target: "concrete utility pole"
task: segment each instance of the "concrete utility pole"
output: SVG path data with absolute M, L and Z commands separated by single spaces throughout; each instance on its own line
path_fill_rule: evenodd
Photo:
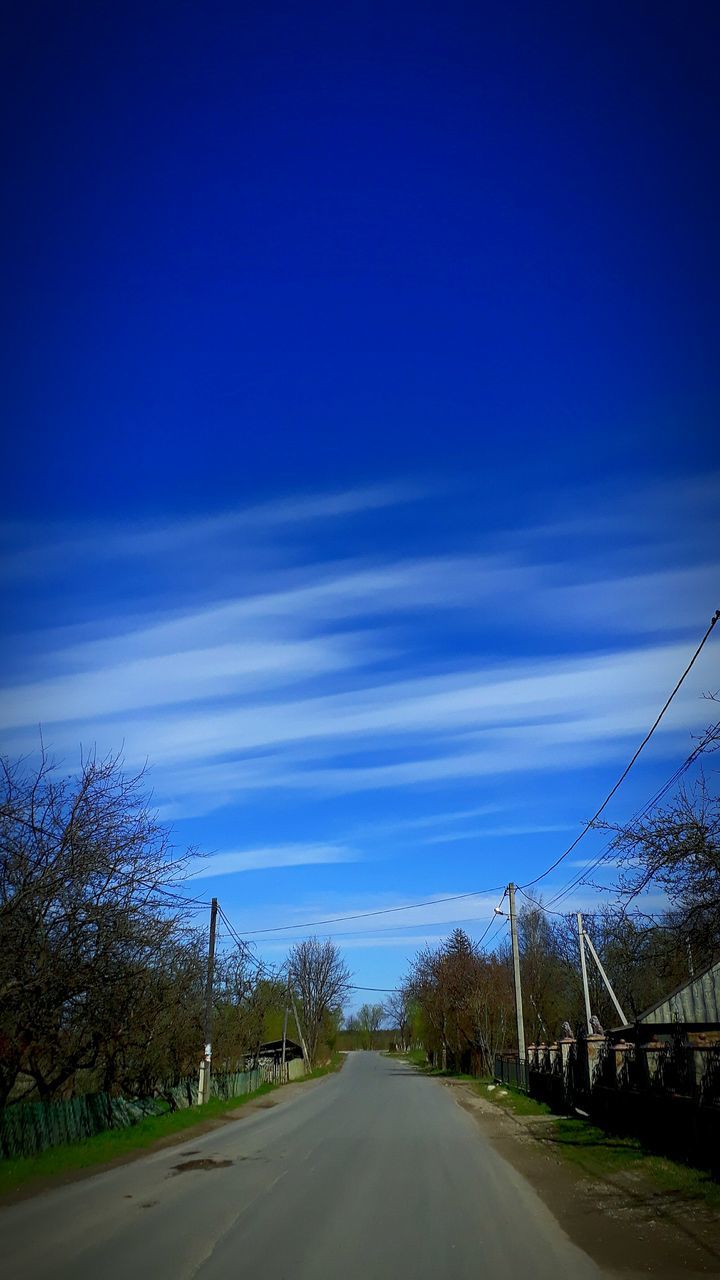
M 289 1011 L 289 988 L 290 984 L 288 979 L 284 1015 L 282 1038 L 282 1054 L 281 1083 L 284 1076 L 284 1070 L 286 1058 L 287 1027 Z
M 201 1076 L 198 1103 L 205 1103 L 209 1100 L 212 1051 L 213 992 L 216 928 L 218 905 L 218 900 L 214 896 L 211 901 L 211 913 L 205 1003 L 205 1041 L 204 1060 L 201 1069 Z
M 515 883 L 510 883 L 507 890 L 509 899 L 509 912 L 511 931 L 515 1000 L 519 1059 L 521 1063 L 526 1061 L 526 1051 L 520 971 L 520 962 L 515 903 Z
M 587 932 L 583 928 L 583 937 L 599 971 L 601 977 L 607 989 L 623 1025 L 627 1025 L 628 1020 L 618 1000 L 614 990 L 591 940 Z
M 294 1019 L 303 1052 L 304 1058 L 306 1065 L 306 1069 L 309 1070 L 311 1065 L 308 1049 L 302 1030 L 298 1016 L 294 995 L 290 982 L 288 987 Z
M 581 969 L 586 1016 L 587 1030 L 588 1034 L 592 1034 L 592 1018 L 587 975 L 584 936 L 585 938 L 582 920 L 582 915 L 578 912 L 577 917 Z

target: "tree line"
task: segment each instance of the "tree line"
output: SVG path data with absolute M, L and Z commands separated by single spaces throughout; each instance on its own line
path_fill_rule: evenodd
M 143 1097 L 196 1072 L 203 1052 L 207 930 L 197 926 L 197 908 L 183 879 L 198 851 L 191 849 L 178 856 L 148 803 L 143 772 L 128 776 L 117 757 L 84 759 L 76 776 L 68 776 L 43 755 L 36 766 L 26 760 L 0 761 L 0 1104 L 31 1099 L 48 1100 L 96 1090 Z M 243 946 L 218 954 L 213 985 L 213 1054 L 215 1069 L 235 1070 L 251 1059 L 265 1039 L 280 1036 L 290 996 L 312 1064 L 334 1046 L 351 977 L 335 945 L 309 939 L 295 945 L 279 971 L 269 971 Z
M 67 775 L 42 754 L 38 762 L 0 760 L 0 1105 L 27 1099 L 48 1100 L 96 1090 L 144 1097 L 197 1071 L 203 1047 L 207 941 L 185 878 L 198 851 L 177 854 L 149 805 L 144 774 L 128 775 L 117 757 L 83 759 L 76 775 Z M 670 800 L 626 826 L 604 827 L 610 838 L 609 863 L 616 867 L 616 883 L 599 909 L 585 915 L 585 924 L 629 1020 L 720 955 L 720 807 L 715 770 L 678 789 Z M 391 1027 L 398 1047 L 423 1046 L 432 1060 L 476 1073 L 491 1070 L 495 1054 L 514 1049 L 515 1024 L 509 940 L 485 952 L 458 928 L 442 944 L 419 951 L 400 986 L 383 1004 L 363 1004 L 344 1027 L 353 1047 L 375 1047 L 381 1027 Z M 336 1048 L 352 978 L 335 943 L 311 938 L 298 942 L 275 971 L 259 963 L 245 944 L 218 954 L 213 992 L 213 1057 L 215 1070 L 235 1070 L 254 1056 L 265 1039 L 279 1039 L 289 1010 L 289 1034 L 304 1041 L 311 1065 Z M 575 919 L 530 896 L 519 899 L 518 924 L 527 1042 L 553 1040 L 567 1024 L 575 1032 L 585 1022 Z M 598 973 L 589 965 L 592 1011 L 607 1028 L 618 1020 Z M 718 747 L 718 727 L 704 736 L 705 752 Z
M 616 879 L 611 891 L 599 889 L 600 908 L 583 914 L 583 921 L 629 1022 L 720 957 L 720 808 L 716 771 L 708 779 L 702 771 L 692 784 L 681 785 L 669 801 L 627 826 L 603 827 L 611 836 L 607 862 L 616 868 Z M 393 1015 L 404 1043 L 423 1046 L 431 1062 L 477 1075 L 492 1071 L 495 1055 L 517 1050 L 510 940 L 505 936 L 492 952 L 482 951 L 462 929 L 455 929 L 445 942 L 418 952 L 394 1000 Z M 520 898 L 517 919 L 526 1042 L 549 1043 L 564 1033 L 581 1034 L 586 1021 L 580 966 L 577 916 L 546 907 L 541 895 Z M 587 962 L 591 1012 L 606 1031 L 618 1025 L 619 1017 L 596 967 Z M 707 740 L 717 747 L 717 731 Z

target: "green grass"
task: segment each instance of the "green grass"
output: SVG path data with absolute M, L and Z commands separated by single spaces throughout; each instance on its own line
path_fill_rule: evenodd
M 552 1114 L 550 1107 L 543 1103 L 537 1101 L 523 1092 L 504 1085 L 498 1084 L 494 1090 L 487 1087 L 494 1081 L 475 1082 L 475 1089 L 481 1096 L 518 1116 L 542 1116 Z
M 540 1141 L 549 1143 L 558 1154 L 586 1177 L 613 1181 L 629 1173 L 645 1183 L 653 1191 L 667 1195 L 669 1199 L 701 1202 L 713 1209 L 720 1209 L 720 1184 L 706 1172 L 653 1153 L 634 1137 L 613 1135 L 578 1117 L 555 1116 L 554 1122 L 543 1127 L 536 1135 Z M 550 1107 L 504 1085 L 488 1092 L 487 1083 L 476 1084 L 477 1092 L 483 1097 L 521 1117 L 554 1115 Z
M 462 1081 L 473 1081 L 477 1078 L 467 1074 L 458 1073 L 451 1070 L 431 1067 L 428 1062 L 426 1052 L 421 1049 L 412 1049 L 404 1053 L 389 1053 L 387 1056 L 404 1060 L 430 1076 L 442 1078 L 450 1078 Z
M 103 1163 L 150 1146 L 159 1139 L 189 1130 L 209 1119 L 220 1116 L 274 1090 L 277 1086 L 263 1083 L 256 1091 L 227 1100 L 212 1099 L 200 1108 L 195 1107 L 147 1118 L 127 1128 L 106 1131 L 80 1142 L 54 1147 L 35 1156 L 0 1161 L 0 1195 L 10 1193 L 31 1182 Z
M 304 1076 L 299 1078 L 298 1083 L 300 1083 L 304 1080 L 310 1080 L 320 1078 L 328 1074 L 339 1071 L 343 1065 L 345 1056 L 338 1051 L 335 1051 L 328 1062 L 315 1068 Z
M 588 1176 L 609 1179 L 623 1173 L 632 1172 L 653 1184 L 656 1189 L 672 1197 L 701 1201 L 716 1209 L 720 1208 L 720 1184 L 706 1172 L 650 1152 L 635 1138 L 610 1134 L 581 1119 L 572 1117 L 558 1117 L 547 1137 L 562 1157 Z

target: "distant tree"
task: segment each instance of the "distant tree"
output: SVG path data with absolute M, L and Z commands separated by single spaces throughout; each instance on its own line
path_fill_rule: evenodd
M 404 1052 L 409 1048 L 411 1033 L 411 1003 L 408 993 L 401 988 L 389 994 L 385 1002 L 385 1018 L 392 1029 L 397 1031 L 400 1050 Z
M 491 1069 L 495 1054 L 506 1048 L 510 1032 L 512 1000 L 508 966 L 495 957 L 483 955 L 462 930 L 456 929 L 449 938 L 436 949 L 427 947 L 416 956 L 404 985 L 416 1032 L 431 1060 L 451 1068 L 478 1073 Z
M 290 951 L 288 959 L 288 969 L 308 1050 L 311 1067 L 316 1064 L 322 1031 L 328 1017 L 339 1017 L 350 990 L 350 973 L 342 958 L 339 948 L 329 939 L 321 942 L 316 938 L 310 938 L 296 944 Z
M 362 1049 L 370 1050 L 374 1048 L 375 1042 L 375 1037 L 381 1026 L 385 1016 L 385 1010 L 383 1004 L 372 1004 L 366 1003 L 359 1008 L 356 1015 L 356 1022 Z

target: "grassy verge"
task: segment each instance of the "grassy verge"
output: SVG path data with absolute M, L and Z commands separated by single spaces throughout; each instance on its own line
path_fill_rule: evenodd
M 310 1072 L 304 1076 L 299 1078 L 298 1083 L 300 1083 L 304 1080 L 310 1080 L 319 1078 L 331 1073 L 339 1071 L 343 1065 L 345 1059 L 343 1054 L 336 1051 L 331 1056 L 330 1060 L 326 1063 L 315 1068 Z
M 610 1178 L 621 1173 L 632 1172 L 650 1182 L 659 1191 L 678 1199 L 702 1201 L 716 1210 L 720 1209 L 720 1185 L 706 1172 L 650 1152 L 636 1138 L 611 1135 L 580 1119 L 572 1117 L 561 1117 L 554 1123 L 549 1139 L 559 1153 L 585 1175 L 600 1178 Z
M 551 1144 L 556 1152 L 584 1176 L 597 1179 L 622 1181 L 622 1175 L 630 1174 L 646 1183 L 649 1188 L 674 1200 L 701 1202 L 715 1210 L 720 1210 L 720 1185 L 706 1172 L 653 1153 L 635 1138 L 609 1134 L 581 1118 L 557 1115 L 554 1120 L 537 1133 L 539 1140 Z M 545 1116 L 554 1115 L 549 1107 L 516 1090 L 503 1086 L 488 1090 L 487 1082 L 476 1084 L 477 1092 L 484 1098 L 520 1117 Z
M 387 1056 L 407 1061 L 425 1074 L 437 1078 L 444 1078 L 473 1083 L 477 1082 L 477 1077 L 453 1071 L 448 1069 L 434 1068 L 429 1065 L 425 1051 L 421 1049 L 415 1049 L 405 1052 L 388 1053 Z
M 480 1095 L 518 1116 L 537 1116 L 552 1115 L 551 1109 L 545 1104 L 537 1101 L 521 1091 L 515 1090 L 504 1085 L 498 1085 L 493 1089 L 491 1081 L 475 1081 L 475 1089 Z
M 150 1146 L 158 1140 L 193 1128 L 274 1090 L 277 1086 L 263 1083 L 256 1091 L 227 1100 L 212 1099 L 205 1105 L 167 1113 L 161 1116 L 149 1117 L 127 1128 L 106 1131 L 80 1142 L 52 1148 L 35 1156 L 0 1161 L 0 1195 L 11 1193 L 32 1182 L 104 1163 Z

